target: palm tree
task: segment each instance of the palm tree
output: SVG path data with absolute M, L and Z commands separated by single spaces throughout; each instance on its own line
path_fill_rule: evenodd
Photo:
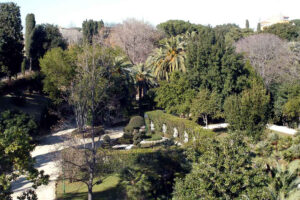
M 139 100 L 144 97 L 146 93 L 149 88 L 155 86 L 155 83 L 156 85 L 153 75 L 152 77 L 152 73 L 151 69 L 147 68 L 146 68 L 144 64 L 141 63 L 136 65 L 132 68 L 133 79 L 134 78 L 137 89 Z
M 271 193 L 274 200 L 289 200 L 300 199 L 300 187 L 299 189 L 300 181 L 300 177 L 298 176 L 300 169 L 300 160 L 296 160 L 292 162 L 287 166 L 277 164 L 277 167 L 272 170 L 273 179 L 269 187 Z
M 159 80 L 163 80 L 164 79 L 169 80 L 170 73 L 174 71 L 179 71 L 186 72 L 185 62 L 186 56 L 186 51 L 185 53 L 186 45 L 186 36 L 175 36 L 177 37 L 172 37 L 164 42 L 164 44 L 159 48 L 155 49 L 153 53 L 150 56 L 147 61 L 147 66 L 153 68 L 154 73 L 155 77 Z

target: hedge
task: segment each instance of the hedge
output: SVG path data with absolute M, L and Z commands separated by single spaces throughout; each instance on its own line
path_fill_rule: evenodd
M 185 140 L 184 135 L 185 130 L 188 133 L 189 137 L 189 142 L 194 136 L 196 137 L 199 135 L 209 135 L 214 134 L 212 131 L 204 129 L 201 126 L 194 122 L 189 120 L 180 118 L 170 114 L 164 113 L 164 112 L 160 110 L 156 110 L 154 111 L 146 112 L 145 115 L 145 119 L 147 130 L 147 132 L 151 132 L 150 127 L 151 121 L 153 122 L 155 130 L 155 132 L 162 132 L 162 128 L 164 123 L 166 125 L 167 129 L 165 136 L 169 138 L 173 138 L 174 128 L 177 128 L 178 132 L 178 138 L 181 142 Z

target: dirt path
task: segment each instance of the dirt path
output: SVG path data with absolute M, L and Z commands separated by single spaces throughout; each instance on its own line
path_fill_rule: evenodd
M 65 127 L 64 130 L 59 131 L 41 139 L 40 144 L 36 147 L 32 153 L 32 156 L 36 159 L 36 163 L 35 167 L 39 170 L 44 170 L 46 174 L 50 175 L 50 180 L 48 185 L 44 186 L 40 186 L 36 191 L 39 200 L 55 200 L 55 184 L 56 180 L 59 176 L 60 170 L 57 159 L 59 154 L 61 150 L 65 148 L 68 141 L 68 136 L 74 129 L 74 127 Z M 20 177 L 17 181 L 13 183 L 12 188 L 13 192 L 14 192 L 12 196 L 14 200 L 17 200 L 17 196 L 19 196 L 23 192 L 31 188 L 31 183 L 27 181 L 24 177 Z M 107 129 L 106 132 L 112 139 L 122 137 L 123 133 L 123 127 L 116 127 L 118 128 Z M 88 140 L 85 142 L 89 142 Z

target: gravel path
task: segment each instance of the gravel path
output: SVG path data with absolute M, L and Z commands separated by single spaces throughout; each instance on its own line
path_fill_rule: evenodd
M 67 136 L 74 130 L 74 127 L 66 127 L 65 129 L 52 134 L 41 139 L 40 144 L 36 146 L 36 147 L 32 153 L 32 155 L 36 160 L 35 167 L 39 170 L 44 170 L 46 174 L 50 175 L 50 180 L 48 185 L 44 186 L 40 186 L 36 191 L 39 200 L 55 200 L 55 182 L 59 175 L 60 171 L 58 164 L 57 158 L 61 150 L 65 148 L 69 140 Z M 12 184 L 13 195 L 12 196 L 14 200 L 17 200 L 17 196 L 21 194 L 26 190 L 31 188 L 31 183 L 27 181 L 24 177 L 20 177 L 17 181 Z M 123 134 L 123 127 L 116 127 L 118 128 L 107 129 L 106 132 L 112 139 L 120 138 Z M 86 140 L 85 143 L 87 143 L 91 140 Z

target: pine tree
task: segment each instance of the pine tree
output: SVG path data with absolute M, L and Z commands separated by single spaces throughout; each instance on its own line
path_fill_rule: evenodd
M 35 18 L 34 14 L 27 14 L 26 19 L 26 24 L 25 41 L 25 53 L 28 60 L 29 58 L 30 66 L 30 72 L 32 69 L 32 56 L 30 52 L 31 52 L 32 45 L 33 41 L 32 42 L 32 37 L 36 22 L 35 23 Z

